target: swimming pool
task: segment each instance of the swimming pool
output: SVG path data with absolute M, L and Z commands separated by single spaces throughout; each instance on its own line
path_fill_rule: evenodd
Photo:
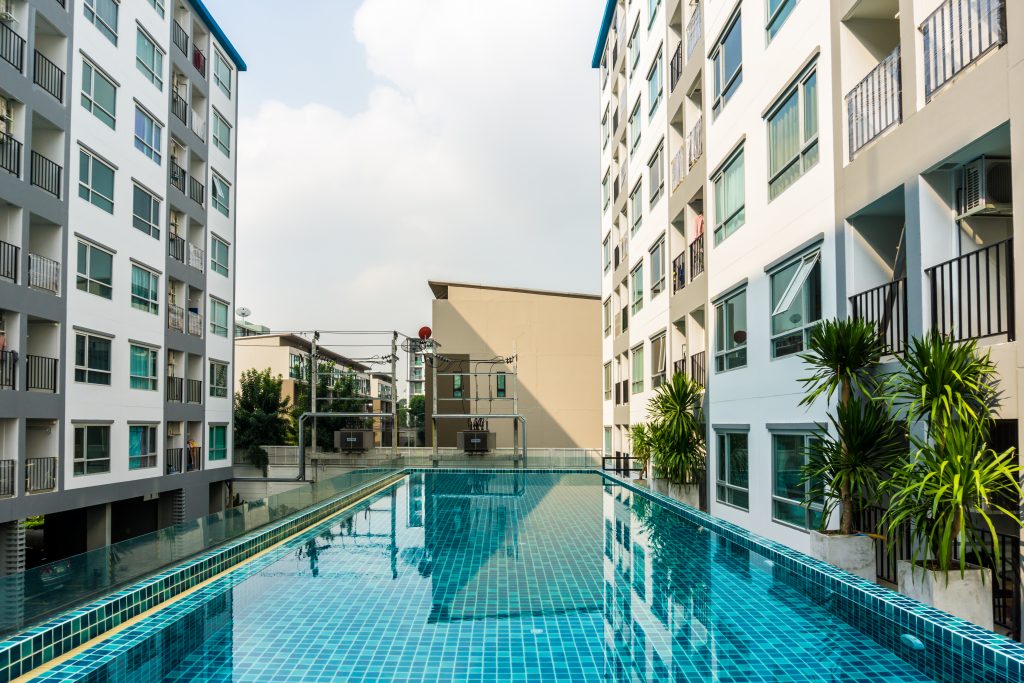
M 957 653 L 943 632 L 914 631 L 905 619 L 867 610 L 856 595 L 830 589 L 811 573 L 790 570 L 771 556 L 710 530 L 700 519 L 596 473 L 411 471 L 402 479 L 349 510 L 324 521 L 42 674 L 38 680 L 181 681 L 484 680 L 864 681 L 1011 680 L 981 654 Z

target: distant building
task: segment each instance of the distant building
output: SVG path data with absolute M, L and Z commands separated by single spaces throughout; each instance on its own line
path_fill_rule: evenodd
M 270 328 L 266 326 L 248 322 L 242 319 L 235 319 L 234 337 L 242 337 L 260 335 L 264 335 L 271 332 Z
M 408 355 L 407 389 L 409 398 L 418 395 L 425 395 L 425 371 L 424 354 L 421 352 L 413 352 Z
M 395 383 L 390 373 L 372 372 L 369 377 L 370 383 L 370 390 L 372 413 L 388 413 L 392 411 L 395 398 Z M 376 446 L 391 446 L 392 429 L 392 418 L 374 418 L 374 441 Z

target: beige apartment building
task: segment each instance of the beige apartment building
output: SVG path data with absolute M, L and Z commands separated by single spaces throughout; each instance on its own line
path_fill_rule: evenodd
M 599 296 L 472 284 L 431 281 L 433 338 L 441 344 L 435 353 L 438 414 L 511 413 L 514 399 L 527 422 L 529 448 L 599 448 L 601 439 L 601 343 L 596 332 L 600 326 L 601 306 Z M 467 430 L 467 420 L 441 419 L 438 428 L 438 446 L 456 447 L 457 432 Z M 425 373 L 426 397 L 426 444 L 431 444 L 434 391 L 434 374 L 429 357 Z M 512 420 L 495 418 L 488 420 L 488 429 L 496 434 L 496 448 L 513 447 Z

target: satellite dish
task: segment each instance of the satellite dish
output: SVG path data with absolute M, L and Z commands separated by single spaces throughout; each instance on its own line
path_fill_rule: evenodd
M 236 310 L 236 314 L 243 319 L 252 314 L 251 310 L 246 307 L 238 307 Z

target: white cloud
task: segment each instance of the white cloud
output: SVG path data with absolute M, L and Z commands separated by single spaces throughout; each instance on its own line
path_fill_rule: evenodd
M 360 41 L 377 82 L 364 111 L 349 116 L 319 104 L 297 108 L 269 99 L 240 123 L 238 304 L 253 308 L 253 319 L 280 328 L 357 328 L 414 330 L 430 320 L 428 278 L 477 281 L 545 288 L 599 291 L 597 177 L 597 86 L 589 62 L 602 3 L 591 0 L 530 0 L 512 4 L 469 0 L 365 0 L 356 15 L 355 36 L 338 38 Z M 345 87 L 344 72 L 327 78 L 326 87 Z

